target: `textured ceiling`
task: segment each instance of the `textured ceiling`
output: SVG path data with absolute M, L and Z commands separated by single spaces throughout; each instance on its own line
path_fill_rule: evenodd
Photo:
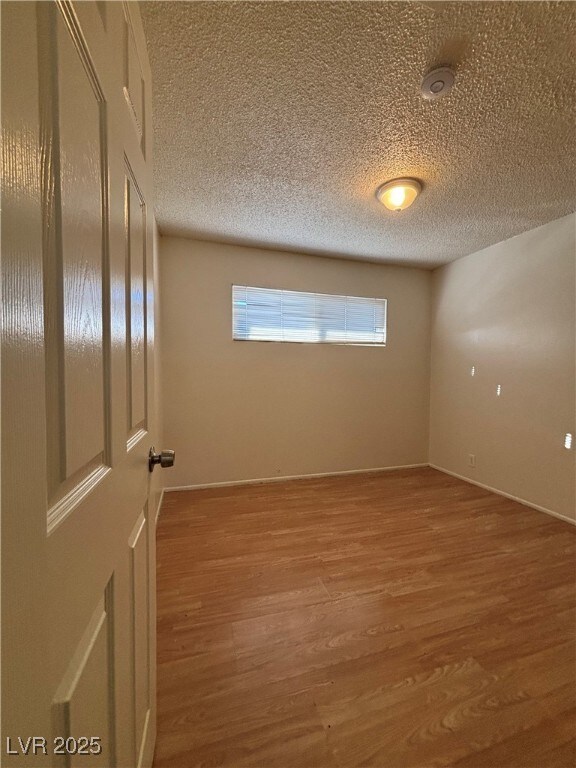
M 153 76 L 155 149 L 156 216 L 162 233 L 431 268 L 561 216 L 576 208 L 576 34 L 576 2 L 230 2 L 219 0 L 212 2 L 141 2 Z M 412 208 L 400 214 L 388 212 L 373 196 L 379 184 L 398 175 L 422 180 L 425 189 Z M 419 91 L 422 75 L 437 65 L 453 65 L 457 79 L 451 92 L 439 101 L 425 102 Z

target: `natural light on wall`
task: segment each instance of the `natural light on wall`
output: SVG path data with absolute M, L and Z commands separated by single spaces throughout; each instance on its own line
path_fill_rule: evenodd
M 335 295 L 233 285 L 233 336 L 234 340 L 341 344 L 354 345 L 386 345 L 386 325 L 387 299 Z

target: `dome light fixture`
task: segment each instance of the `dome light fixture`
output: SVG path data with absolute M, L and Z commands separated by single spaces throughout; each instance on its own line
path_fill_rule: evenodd
M 399 178 L 387 182 L 383 184 L 377 189 L 376 194 L 377 199 L 388 209 L 392 211 L 401 211 L 409 207 L 415 200 L 422 188 L 421 183 L 415 179 L 407 178 Z

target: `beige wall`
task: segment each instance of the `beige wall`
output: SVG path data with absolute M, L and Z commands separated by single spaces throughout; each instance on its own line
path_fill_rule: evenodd
M 428 443 L 430 272 L 173 238 L 161 238 L 162 352 L 165 446 L 176 450 L 176 466 L 166 478 L 166 486 L 176 486 L 427 463 Z M 386 348 L 232 341 L 231 287 L 232 283 L 352 295 L 381 296 L 388 298 L 389 339 Z
M 575 518 L 575 451 L 564 449 L 565 432 L 576 432 L 575 351 L 575 215 L 570 215 L 464 258 L 433 272 L 433 302 L 430 463 L 568 517 Z M 468 467 L 468 454 L 476 454 L 476 468 Z M 497 384 L 501 384 L 501 397 L 496 396 Z M 477 375 L 469 375 L 473 365 Z

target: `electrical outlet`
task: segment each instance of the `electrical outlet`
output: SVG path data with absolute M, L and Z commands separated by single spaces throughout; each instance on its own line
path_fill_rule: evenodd
M 468 466 L 474 468 L 476 465 L 476 458 L 475 454 L 469 454 L 468 457 Z

